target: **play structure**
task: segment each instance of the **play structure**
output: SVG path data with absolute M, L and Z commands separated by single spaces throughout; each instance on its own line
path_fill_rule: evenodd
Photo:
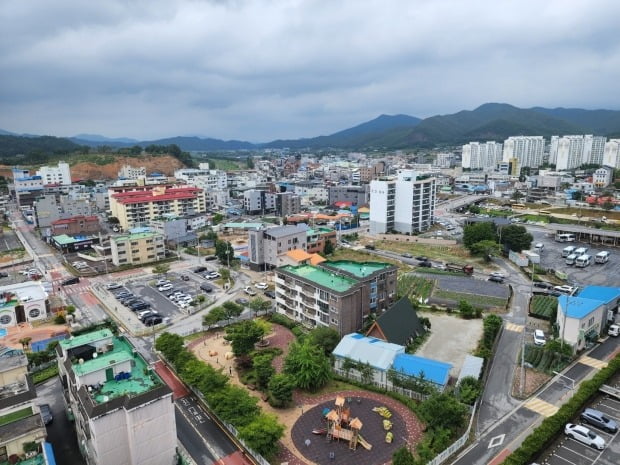
M 326 408 L 323 412 L 323 416 L 327 423 L 327 428 L 313 429 L 313 434 L 325 434 L 328 441 L 335 440 L 344 440 L 349 442 L 349 449 L 355 450 L 358 444 L 368 450 L 372 450 L 372 446 L 359 434 L 363 424 L 357 417 L 351 418 L 350 408 L 345 406 L 345 398 L 341 396 L 337 396 L 335 402 L 335 409 L 330 409 Z

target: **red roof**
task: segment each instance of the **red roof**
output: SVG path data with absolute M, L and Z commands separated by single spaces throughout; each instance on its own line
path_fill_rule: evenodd
M 94 215 L 90 216 L 88 216 L 78 215 L 73 217 L 57 220 L 50 223 L 53 225 L 67 224 L 81 221 L 98 221 L 98 217 Z
M 122 204 L 129 204 L 150 202 L 167 201 L 173 200 L 192 199 L 196 198 L 198 193 L 202 191 L 202 188 L 190 187 L 181 187 L 177 188 L 171 188 L 165 189 L 165 192 L 161 194 L 157 194 L 155 189 L 147 191 L 130 191 L 113 194 L 112 197 Z

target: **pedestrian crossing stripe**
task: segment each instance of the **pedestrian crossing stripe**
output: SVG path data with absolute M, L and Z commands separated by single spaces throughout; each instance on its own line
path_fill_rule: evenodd
M 555 414 L 559 409 L 559 408 L 554 405 L 542 400 L 538 398 L 533 398 L 525 402 L 524 407 L 546 417 L 549 417 Z
M 601 369 L 605 368 L 608 364 L 609 363 L 587 356 L 582 356 L 578 361 L 578 362 L 589 366 L 600 370 Z
M 520 333 L 523 332 L 524 328 L 524 326 L 523 325 L 519 325 L 512 323 L 507 323 L 505 327 L 505 329 L 511 331 Z

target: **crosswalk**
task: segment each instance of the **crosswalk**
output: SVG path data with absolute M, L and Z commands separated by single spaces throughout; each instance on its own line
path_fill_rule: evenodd
M 582 356 L 582 357 L 578 359 L 578 362 L 589 366 L 599 370 L 604 368 L 608 365 L 607 362 L 602 361 L 588 356 Z
M 543 400 L 535 397 L 525 402 L 524 407 L 541 415 L 547 417 L 554 415 L 559 409 L 558 407 Z
M 508 322 L 510 323 L 506 323 L 505 328 L 506 330 L 515 332 L 519 333 L 523 332 L 524 328 L 524 325 L 519 325 L 512 323 Z

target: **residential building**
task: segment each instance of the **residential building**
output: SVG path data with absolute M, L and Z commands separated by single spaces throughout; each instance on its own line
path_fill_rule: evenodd
M 36 175 L 32 176 L 30 175 L 28 170 L 24 170 L 15 168 L 12 170 L 13 176 L 13 183 L 16 199 L 19 207 L 31 207 L 35 199 L 40 196 L 43 189 L 44 184 L 41 176 Z
M 123 165 L 118 173 L 118 178 L 135 180 L 146 177 L 146 167 L 134 167 L 130 165 Z
M 463 145 L 462 150 L 462 167 L 465 169 L 490 171 L 494 170 L 496 165 L 501 161 L 502 153 L 502 144 L 492 141 L 488 141 L 485 143 L 473 142 Z
M 192 168 L 184 168 L 175 171 L 174 175 L 176 179 L 185 181 L 188 184 L 208 190 L 222 190 L 228 188 L 228 177 L 226 172 L 221 170 L 211 170 L 208 163 L 200 163 L 198 169 Z
M 556 170 L 570 170 L 578 167 L 583 163 L 584 143 L 584 138 L 580 135 L 568 135 L 560 138 L 558 142 L 556 165 Z
M 582 164 L 590 164 L 601 165 L 603 164 L 604 148 L 607 140 L 606 137 L 602 136 L 584 135 L 584 146 L 582 160 Z
M 131 234 L 125 234 L 110 238 L 112 261 L 115 266 L 133 264 L 143 264 L 157 261 L 165 258 L 165 253 L 164 236 L 155 232 L 142 232 Z
M 593 176 L 593 183 L 595 187 L 602 188 L 609 186 L 613 180 L 614 169 L 608 166 L 604 166 L 594 171 Z
M 47 435 L 46 429 L 39 408 L 36 404 L 37 395 L 34 383 L 28 372 L 28 359 L 22 350 L 0 346 L 0 464 L 16 463 L 11 457 L 27 457 L 28 463 L 45 465 L 51 463 L 55 463 L 50 445 L 44 442 Z M 36 449 L 27 452 L 24 447 L 30 443 L 36 443 Z
M 430 383 L 439 391 L 443 391 L 448 384 L 450 376 L 451 364 L 418 356 L 406 354 L 404 346 L 387 342 L 382 340 L 355 333 L 345 335 L 333 351 L 334 363 L 334 369 L 337 374 L 356 381 L 373 385 L 412 397 L 416 394 L 402 387 L 399 379 L 403 381 L 424 380 Z M 362 373 L 360 366 L 370 367 L 371 373 Z
M 368 205 L 370 198 L 370 190 L 369 185 L 366 184 L 361 186 L 355 186 L 351 185 L 345 186 L 329 186 L 328 203 L 329 205 L 333 205 L 339 202 L 345 202 L 357 206 Z
M 95 215 L 87 216 L 80 215 L 58 220 L 51 222 L 51 235 L 58 235 L 65 234 L 70 235 L 87 235 L 99 233 L 101 229 L 98 216 Z
M 132 190 L 121 191 L 114 189 L 110 189 L 110 215 L 118 218 L 120 227 L 124 230 L 147 225 L 154 219 L 163 215 L 171 213 L 180 216 L 192 215 L 206 212 L 206 203 L 204 189 L 190 186 L 175 186 L 163 185 L 161 186 L 146 186 Z
M 65 234 L 54 236 L 49 236 L 47 239 L 50 244 L 62 252 L 63 254 L 68 253 L 73 253 L 89 249 L 100 242 L 100 236 L 70 236 Z
M 424 335 L 427 331 L 420 321 L 415 310 L 408 297 L 405 296 L 391 306 L 384 312 L 378 316 L 366 333 L 366 336 L 373 337 L 388 342 L 404 346 L 406 346 L 413 342 L 416 338 Z
M 510 137 L 504 141 L 502 161 L 507 162 L 514 158 L 517 159 L 519 168 L 526 167 L 536 168 L 542 164 L 545 147 L 545 139 L 541 136 L 519 136 L 515 137 Z
M 80 449 L 88 464 L 95 465 L 121 464 L 132 465 L 169 465 L 175 461 L 177 441 L 174 404 L 171 390 L 126 338 L 114 336 L 110 330 L 103 329 L 82 334 L 60 342 L 57 348 L 59 373 L 67 406 L 72 413 Z
M 56 167 L 52 167 L 44 166 L 39 169 L 36 173 L 37 176 L 40 176 L 44 185 L 53 185 L 57 184 L 64 185 L 70 185 L 72 184 L 70 168 L 67 162 L 60 161 Z
M 188 218 L 183 218 L 171 215 L 165 215 L 152 221 L 151 226 L 152 230 L 163 236 L 166 243 L 172 245 L 177 246 L 175 245 L 196 241 L 198 238 L 197 234 L 193 231 L 198 228 L 193 228 L 191 220 Z
M 307 246 L 306 250 L 308 254 L 319 253 L 323 253 L 324 251 L 326 242 L 330 241 L 334 248 L 337 246 L 337 232 L 333 229 L 325 227 L 315 227 L 307 230 Z
M 329 192 L 328 188 L 322 185 L 311 184 L 307 183 L 299 183 L 294 186 L 294 192 L 298 195 L 303 198 L 307 198 L 311 202 L 323 203 L 327 203 L 329 199 Z
M 551 136 L 550 141 L 548 159 L 549 164 L 554 165 L 556 164 L 559 141 L 560 137 L 558 136 Z
M 48 317 L 49 310 L 48 295 L 40 282 L 34 281 L 28 281 L 21 283 L 16 283 L 0 286 L 0 328 L 5 328 L 15 326 L 21 323 L 31 323 L 43 321 Z
M 448 152 L 439 152 L 436 157 L 436 165 L 441 168 L 447 169 L 451 168 L 455 166 L 456 158 L 454 153 Z
M 249 265 L 252 270 L 261 271 L 279 266 L 281 264 L 279 258 L 291 250 L 297 249 L 306 250 L 307 246 L 307 225 L 303 224 L 295 225 L 278 226 L 265 229 L 250 229 L 248 233 Z
M 277 216 L 284 217 L 298 213 L 301 211 L 301 198 L 297 195 L 291 192 L 280 192 L 282 193 L 271 194 L 267 194 L 267 196 L 275 196 L 275 213 Z
M 436 197 L 436 183 L 435 178 L 417 179 L 416 173 L 409 171 L 400 171 L 396 179 L 384 180 L 375 180 L 370 183 L 370 234 L 381 234 L 393 231 L 408 234 L 424 231 L 430 228 L 434 221 Z
M 605 144 L 604 151 L 603 160 L 602 165 L 614 168 L 620 168 L 620 139 L 611 139 Z
M 613 320 L 617 314 L 620 301 L 620 288 L 597 286 L 587 286 L 576 296 L 559 296 L 558 301 L 558 308 L 556 320 L 559 330 L 559 336 L 572 346 L 574 350 L 580 350 L 586 347 L 588 342 L 598 340 L 606 327 L 608 321 Z
M 384 173 L 385 169 L 385 162 L 381 161 L 368 165 L 359 167 L 359 182 L 365 184 L 369 183 L 371 180 L 375 179 Z
M 266 192 L 263 190 L 249 189 L 251 190 L 246 190 L 243 194 L 243 203 L 244 209 L 246 213 L 251 215 L 262 214 L 271 209 L 271 204 L 268 205 L 267 201 L 271 199 L 266 196 Z
M 95 212 L 95 205 L 87 198 L 58 193 L 46 193 L 36 199 L 33 203 L 34 216 L 36 226 L 42 229 L 49 228 L 53 222 L 62 219 L 70 218 L 78 216 L 92 216 Z

